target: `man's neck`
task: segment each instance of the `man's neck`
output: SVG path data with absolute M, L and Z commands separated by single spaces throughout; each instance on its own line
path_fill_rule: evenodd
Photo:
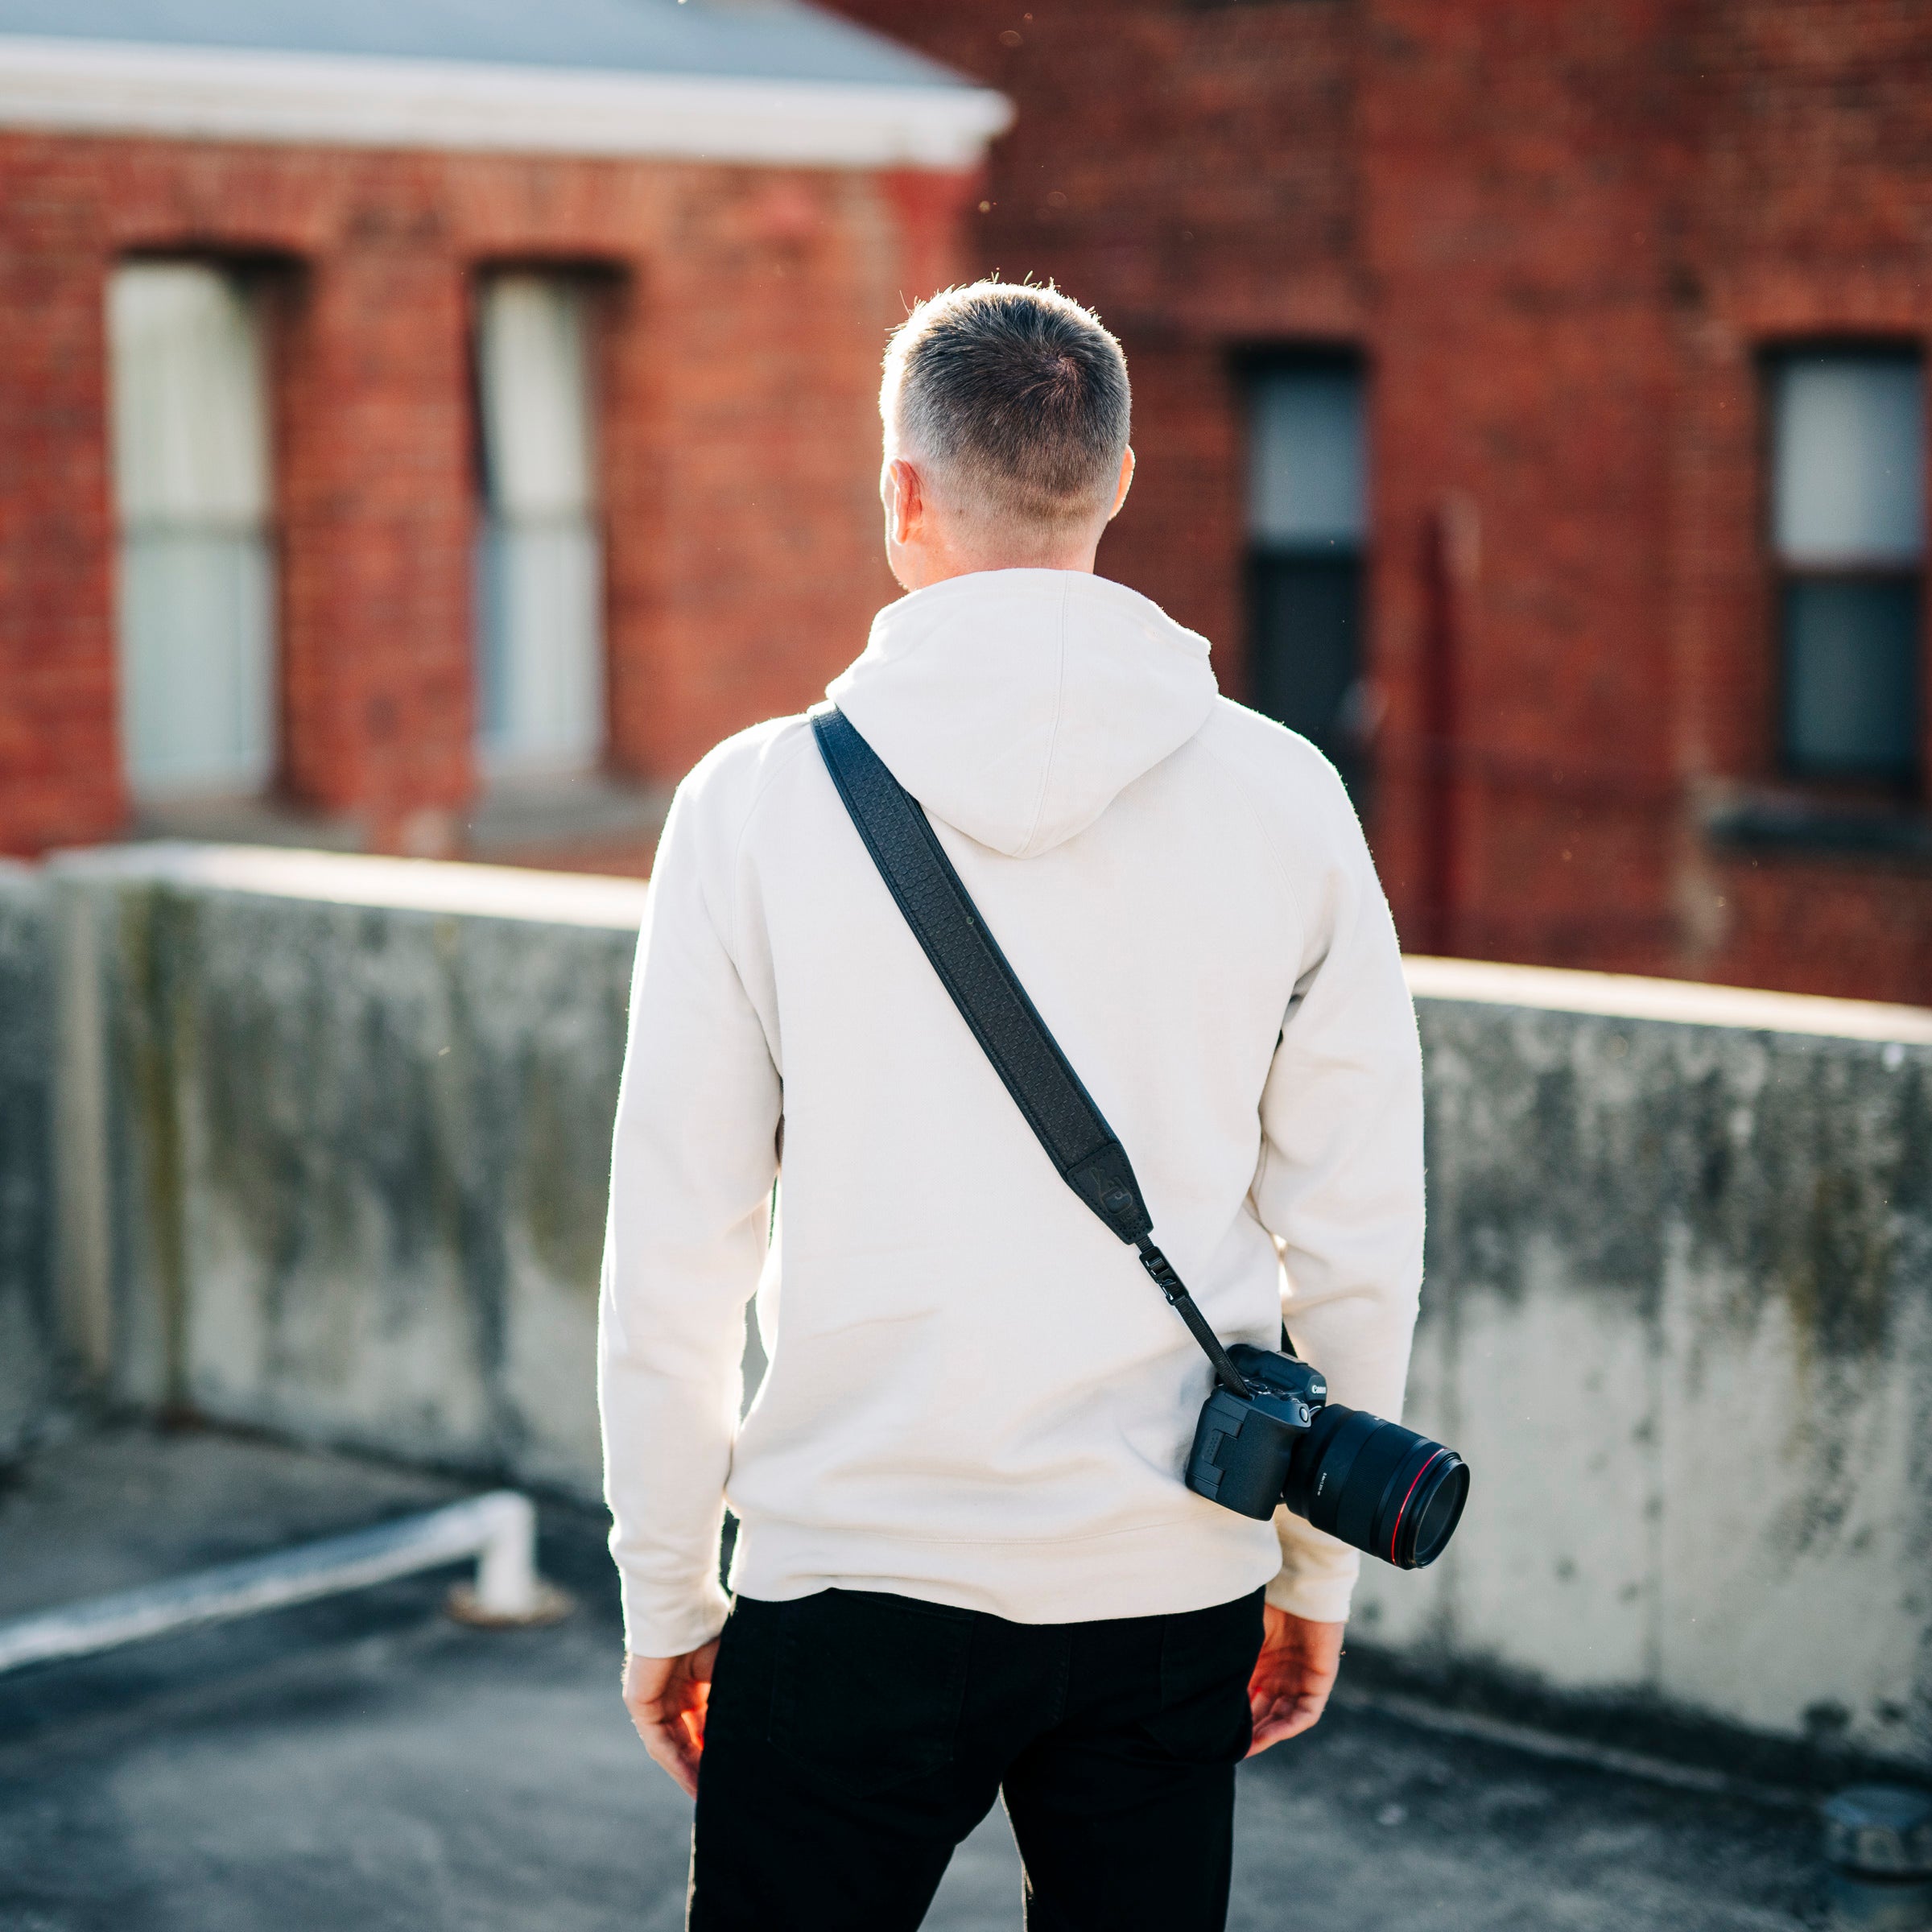
M 1098 541 L 1081 551 L 1050 557 L 996 552 L 976 554 L 921 552 L 916 558 L 902 556 L 895 573 L 902 588 L 910 592 L 965 576 L 997 571 L 1026 569 L 1095 574 Z

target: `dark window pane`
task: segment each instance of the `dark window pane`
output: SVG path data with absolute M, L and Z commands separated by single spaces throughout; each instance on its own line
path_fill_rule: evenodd
M 1361 773 L 1357 720 L 1361 567 L 1358 558 L 1307 558 L 1262 555 L 1253 560 L 1252 585 L 1253 690 L 1256 708 L 1308 737 L 1337 766 L 1358 801 Z
M 1795 775 L 1910 782 L 1918 764 L 1918 587 L 1915 580 L 1800 580 L 1786 583 L 1784 596 L 1785 674 L 1783 733 L 1786 765 Z

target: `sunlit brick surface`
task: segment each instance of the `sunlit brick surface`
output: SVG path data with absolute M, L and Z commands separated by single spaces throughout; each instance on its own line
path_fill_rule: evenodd
M 597 279 L 600 491 L 605 516 L 611 768 L 650 786 L 673 782 L 714 740 L 758 717 L 803 705 L 862 646 L 870 614 L 893 591 L 877 551 L 876 382 L 884 337 L 912 293 L 952 278 L 960 178 L 845 171 L 312 150 L 10 133 L 0 136 L 0 850 L 20 853 L 116 836 L 129 822 L 118 746 L 103 307 L 109 268 L 133 253 L 211 255 L 263 273 L 274 359 L 281 642 L 281 790 L 295 805 L 350 824 L 372 850 L 460 851 L 464 810 L 474 795 L 472 559 L 478 507 L 470 328 L 478 272 L 511 263 L 581 270 Z
M 842 10 L 1001 86 L 1018 108 L 968 229 L 974 267 L 1055 276 L 1121 331 L 1135 374 L 1139 482 L 1101 563 L 1213 636 L 1224 686 L 1244 690 L 1239 356 L 1257 347 L 1352 345 L 1365 358 L 1373 466 L 1367 658 L 1381 714 L 1371 830 L 1407 944 L 1439 950 L 1907 1001 L 1932 999 L 1932 843 L 1918 818 L 1919 853 L 1878 861 L 1788 842 L 1748 852 L 1712 840 L 1705 818 L 1740 788 L 1776 787 L 1776 668 L 1757 358 L 1767 348 L 1819 337 L 1919 343 L 1932 331 L 1932 14 L 1905 0 L 1625 0 L 1591 7 L 1414 0 L 1044 0 L 990 9 L 975 0 L 838 0 Z M 1473 577 L 1434 590 L 1429 555 L 1446 500 L 1468 506 L 1480 539 Z M 1453 715 L 1430 700 L 1427 661 L 1448 625 Z

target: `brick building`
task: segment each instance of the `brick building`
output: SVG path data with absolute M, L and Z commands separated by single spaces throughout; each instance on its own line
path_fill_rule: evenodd
M 458 47 L 425 0 L 208 0 L 196 46 L 161 0 L 0 0 L 0 850 L 170 829 L 633 867 L 645 862 L 663 789 L 718 734 L 813 693 L 886 595 L 872 502 L 876 351 L 905 298 L 964 272 L 1053 275 L 1121 328 L 1134 365 L 1139 481 L 1101 563 L 1213 637 L 1224 686 L 1313 734 L 1349 774 L 1412 947 L 1932 1001 L 1932 819 L 1926 816 L 1922 349 L 1932 316 L 1932 14 L 1906 0 L 1615 0 L 1596 8 L 1439 0 L 839 0 L 850 20 L 719 0 L 564 0 L 537 14 L 475 0 Z M 196 384 L 212 388 L 173 459 L 121 461 Z
M 908 292 L 951 278 L 962 204 L 1006 104 L 867 30 L 801 5 L 664 0 L 469 0 L 456 10 L 426 0 L 0 0 L 0 850 L 19 853 L 152 831 L 642 866 L 667 783 L 745 717 L 799 705 L 851 654 L 891 585 L 877 554 L 876 386 L 880 348 Z
M 1911 0 L 840 0 L 843 10 L 1001 89 L 1018 109 L 968 227 L 972 266 L 1055 276 L 1122 332 L 1134 374 L 1138 481 L 1101 562 L 1215 638 L 1223 685 L 1309 730 L 1341 758 L 1359 789 L 1406 942 L 1414 947 L 1932 1002 L 1932 819 L 1927 819 L 1923 351 L 1932 328 L 1932 10 Z

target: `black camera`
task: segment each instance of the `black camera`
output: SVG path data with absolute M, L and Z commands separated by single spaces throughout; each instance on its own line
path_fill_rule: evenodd
M 1250 1389 L 1245 1397 L 1217 1385 L 1201 1412 L 1187 1468 L 1186 1485 L 1196 1493 L 1251 1517 L 1266 1520 L 1280 1503 L 1337 1539 L 1406 1570 L 1425 1567 L 1442 1553 L 1459 1522 L 1468 1493 L 1469 1472 L 1457 1453 L 1397 1424 L 1328 1402 L 1326 1381 L 1315 1368 L 1297 1357 L 1238 1344 L 1226 1351 Z

